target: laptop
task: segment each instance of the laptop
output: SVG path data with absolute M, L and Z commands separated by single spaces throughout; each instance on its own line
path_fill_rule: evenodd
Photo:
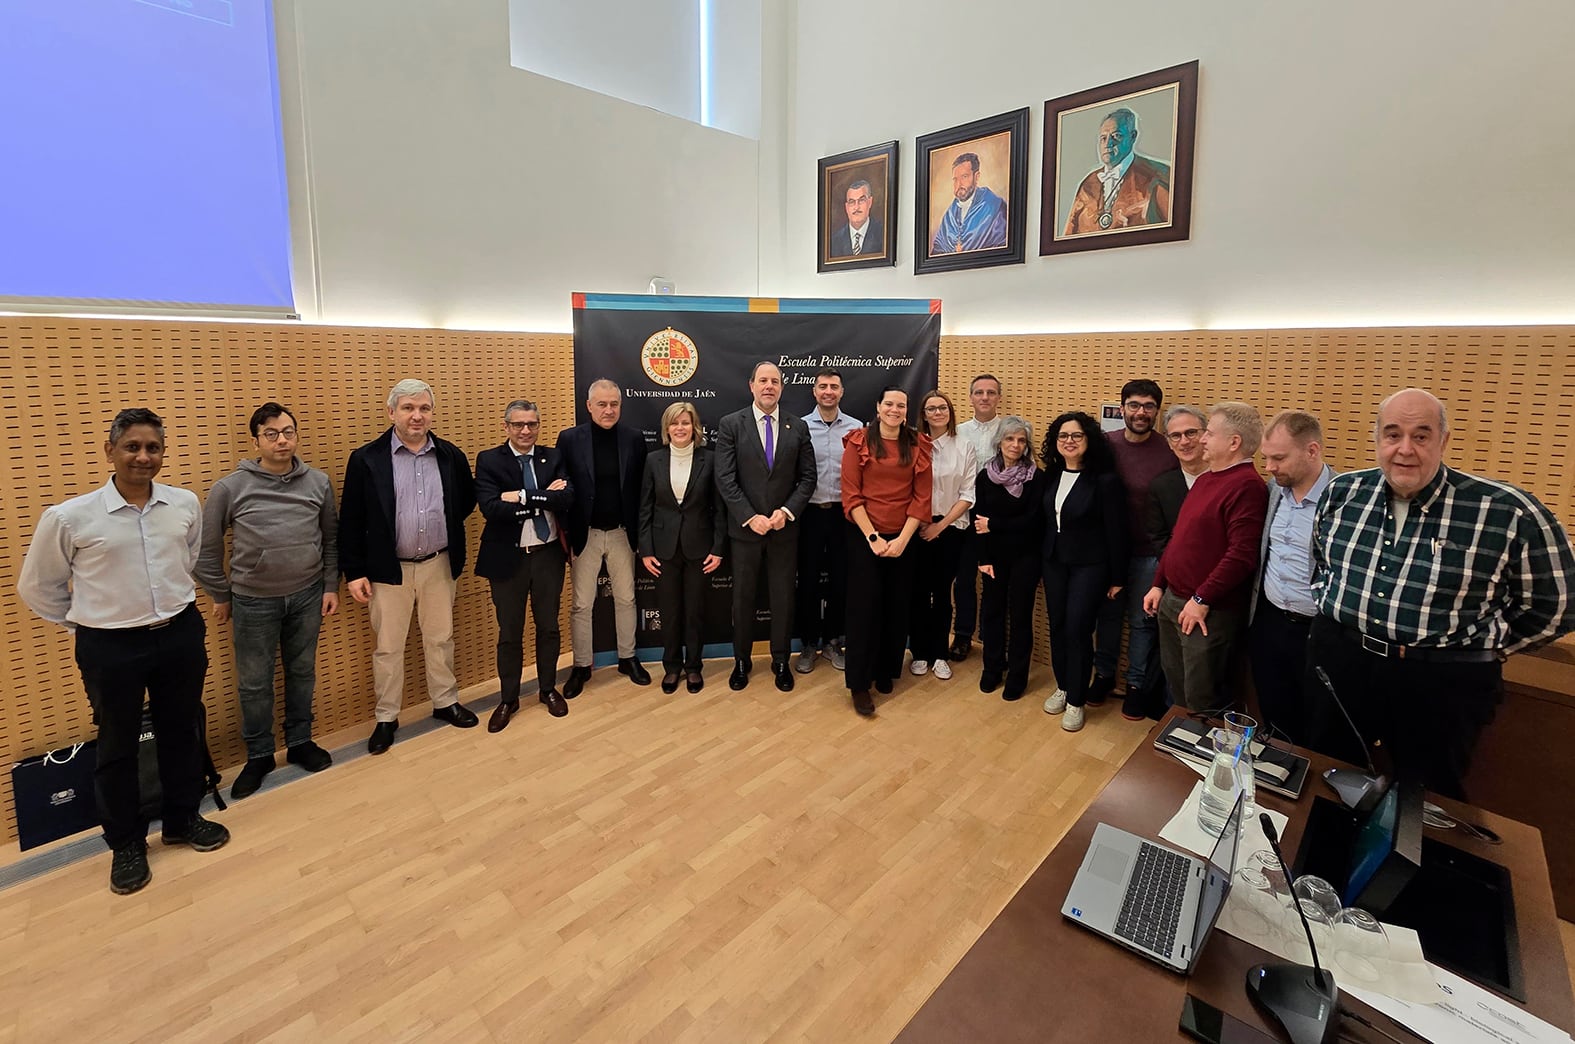
M 1207 862 L 1103 823 L 1099 824 L 1062 908 L 1063 916 L 1176 971 L 1190 974 L 1228 896 L 1235 871 L 1243 803 L 1239 795 Z

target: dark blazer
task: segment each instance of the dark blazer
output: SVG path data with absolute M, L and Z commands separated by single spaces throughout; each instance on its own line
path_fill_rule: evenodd
M 816 468 L 813 448 L 805 422 L 778 407 L 773 468 L 767 470 L 764 451 L 751 406 L 722 417 L 717 430 L 716 484 L 730 516 L 729 537 L 733 541 L 758 542 L 764 539 L 745 524 L 754 514 L 771 515 L 777 508 L 785 508 L 795 519 L 803 514 L 816 485 Z
M 399 585 L 403 579 L 395 548 L 395 499 L 391 453 L 394 430 L 392 426 L 379 437 L 352 452 L 347 463 L 342 494 L 338 540 L 340 570 L 349 581 L 366 578 L 376 583 Z M 467 457 L 457 446 L 435 435 L 431 436 L 442 480 L 450 566 L 456 580 L 462 571 L 466 560 L 465 519 L 476 506 L 475 488 Z
M 1145 528 L 1153 546 L 1156 559 L 1162 555 L 1168 543 L 1189 489 L 1185 480 L 1185 474 L 1179 467 L 1162 472 L 1150 483 L 1146 513 Z
M 867 255 L 882 255 L 885 249 L 883 225 L 881 219 L 872 216 L 869 221 L 859 257 Z M 837 258 L 853 257 L 851 226 L 845 224 L 833 231 L 828 249 L 828 257 Z
M 1058 529 L 1055 505 L 1060 473 L 1047 473 L 1043 493 L 1043 508 L 1046 524 L 1043 546 L 1044 559 L 1062 564 L 1083 566 L 1104 565 L 1109 585 L 1125 585 L 1129 548 L 1125 488 L 1116 471 L 1081 474 L 1062 505 Z
M 576 556 L 583 551 L 587 543 L 596 489 L 596 480 L 592 438 L 592 422 L 588 421 L 559 432 L 556 448 L 563 458 L 569 481 L 576 492 L 567 514 L 570 548 Z M 636 548 L 639 523 L 640 485 L 643 474 L 647 450 L 644 438 L 640 432 L 620 423 L 615 426 L 619 454 L 622 524 L 632 549 Z
M 1025 485 L 1021 497 L 1012 497 L 1006 489 L 989 478 L 987 469 L 982 469 L 976 480 L 976 500 L 972 513 L 973 519 L 982 516 L 989 519 L 990 532 L 977 537 L 978 563 L 997 565 L 1038 557 L 1045 524 L 1043 496 L 1045 485 L 1045 472 L 1039 468 Z
M 728 523 L 727 509 L 715 488 L 714 450 L 697 446 L 683 503 L 679 505 L 674 495 L 670 478 L 671 451 L 662 446 L 647 457 L 641 490 L 639 536 L 639 554 L 667 561 L 676 558 L 681 550 L 685 560 L 698 561 L 711 554 L 724 555 Z
M 532 451 L 535 462 L 534 469 L 539 489 L 531 492 L 530 502 L 510 503 L 501 499 L 502 492 L 522 490 L 523 476 L 516 454 L 506 440 L 501 446 L 482 451 L 476 458 L 475 478 L 478 506 L 485 519 L 474 572 L 490 580 L 509 580 L 516 574 L 520 566 L 519 548 L 523 526 L 533 521 L 539 513 L 548 512 L 556 517 L 560 542 L 567 543 L 562 514 L 571 508 L 574 495 L 572 483 L 562 490 L 550 491 L 544 488 L 556 479 L 568 479 L 561 454 L 555 449 L 538 444 Z

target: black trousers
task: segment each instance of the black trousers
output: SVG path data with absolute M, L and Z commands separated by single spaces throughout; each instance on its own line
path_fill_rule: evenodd
M 915 555 L 912 616 L 910 625 L 913 659 L 932 662 L 946 657 L 952 617 L 952 595 L 964 538 L 964 530 L 948 527 L 933 541 L 925 541 L 916 534 L 910 543 L 910 550 Z
M 1316 689 L 1307 689 L 1307 649 L 1311 620 L 1298 618 L 1277 607 L 1260 593 L 1248 635 L 1248 646 L 1254 686 L 1265 731 L 1271 728 L 1296 745 L 1306 745 L 1314 738 L 1308 726 L 1313 716 L 1311 704 L 1322 694 L 1322 685 L 1315 682 Z
M 1082 707 L 1086 700 L 1093 666 L 1094 632 L 1109 584 L 1104 565 L 1070 565 L 1046 559 L 1043 563 L 1043 575 L 1050 636 L 1052 665 L 1058 687 L 1066 692 L 1068 705 Z
M 1034 554 L 995 563 L 995 578 L 984 577 L 980 613 L 980 632 L 983 642 L 983 666 L 985 672 L 1003 676 L 1008 687 L 1020 690 L 1026 688 L 1034 639 L 1033 626 L 1033 607 L 1036 591 L 1041 578 L 1041 558 L 1036 547 Z
M 1465 663 L 1379 657 L 1343 635 L 1337 623 L 1320 615 L 1311 626 L 1307 655 L 1309 668 L 1321 666 L 1367 744 L 1382 743 L 1397 778 L 1421 781 L 1428 790 L 1466 801 L 1463 783 L 1480 733 L 1492 719 L 1502 698 L 1501 664 L 1497 660 Z M 1310 693 L 1315 684 L 1320 698 L 1313 706 L 1313 749 L 1361 766 L 1365 763 L 1360 742 L 1315 677 L 1304 683 Z
M 193 603 L 163 627 L 127 629 L 76 628 L 75 656 L 97 728 L 95 794 L 106 843 L 113 849 L 145 839 L 147 824 L 141 819 L 138 756 L 145 693 L 156 736 L 163 822 L 173 825 L 182 824 L 198 811 L 203 788 L 201 701 L 208 662 L 203 618 Z
M 825 506 L 809 505 L 799 518 L 796 604 L 797 608 L 796 633 L 806 648 L 845 636 L 846 560 L 845 518 L 840 502 Z
M 663 666 L 668 673 L 683 670 L 700 671 L 703 667 L 701 632 L 706 575 L 703 571 L 704 559 L 685 559 L 681 552 L 676 557 L 659 562 L 661 572 L 654 582 L 663 638 Z
M 543 693 L 556 688 L 556 672 L 561 646 L 559 612 L 567 558 L 560 544 L 553 542 L 531 550 L 519 549 L 519 567 L 510 579 L 489 581 L 499 629 L 496 650 L 497 671 L 500 683 L 500 698 L 506 702 L 518 702 L 523 664 L 523 635 L 528 600 L 535 623 L 536 663 L 539 690 Z
M 961 640 L 970 640 L 976 631 L 979 596 L 980 575 L 978 571 L 978 534 L 971 528 L 971 521 L 969 528 L 964 530 L 957 563 L 953 594 L 955 613 L 952 626 L 956 637 Z
M 742 539 L 735 535 L 729 546 L 733 562 L 733 644 L 735 658 L 749 659 L 752 650 L 760 574 L 764 570 L 767 581 L 771 655 L 774 661 L 787 659 L 791 651 L 791 634 L 794 617 L 798 524 L 790 521 L 784 529 L 772 531 L 762 539 Z
M 845 650 L 845 680 L 850 692 L 868 690 L 875 681 L 891 682 L 901 673 L 903 655 L 907 642 L 916 555 L 912 539 L 902 556 L 895 558 L 878 557 L 871 552 L 869 540 L 855 524 L 845 523 L 848 570 L 846 611 L 848 632 Z M 883 538 L 895 539 L 897 533 L 882 534 Z

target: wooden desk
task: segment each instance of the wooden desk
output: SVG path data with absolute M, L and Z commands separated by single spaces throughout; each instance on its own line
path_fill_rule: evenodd
M 1152 747 L 1153 734 L 1133 755 L 905 1027 L 899 1042 L 1037 1042 L 1144 1041 L 1174 1039 L 1184 996 L 1189 991 L 1250 1024 L 1264 1025 L 1245 992 L 1245 970 L 1252 965 L 1275 957 L 1216 929 L 1192 978 L 1178 975 L 1062 918 L 1061 907 L 1099 821 L 1154 839 L 1199 778 L 1195 772 Z M 1438 804 L 1494 829 L 1504 842 L 1493 847 L 1464 837 L 1459 830 L 1428 830 L 1428 835 L 1508 867 L 1512 875 L 1529 1012 L 1567 1031 L 1575 1030 L 1575 1010 L 1539 831 L 1523 824 L 1435 797 Z M 1297 803 L 1258 790 L 1260 804 L 1290 817 L 1281 848 L 1293 859 L 1313 795 L 1330 793 L 1321 778 L 1312 777 Z M 1414 1039 L 1347 995 L 1342 1000 L 1403 1039 Z M 1359 1026 L 1349 1025 L 1357 1039 L 1383 1039 Z M 1331 762 L 1314 754 L 1313 770 L 1320 774 Z

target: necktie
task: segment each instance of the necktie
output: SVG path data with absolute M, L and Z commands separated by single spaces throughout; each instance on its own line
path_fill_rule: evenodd
M 853 237 L 852 248 L 852 253 L 856 255 L 860 254 L 863 235 L 863 232 L 855 232 Z
M 774 468 L 774 452 L 773 415 L 764 415 L 765 428 L 764 445 L 766 462 L 769 471 Z
M 528 491 L 539 489 L 534 473 L 531 454 L 520 456 L 523 484 L 523 488 Z M 539 539 L 545 542 L 548 538 L 550 531 L 549 521 L 543 512 L 538 511 L 533 520 L 535 531 Z

